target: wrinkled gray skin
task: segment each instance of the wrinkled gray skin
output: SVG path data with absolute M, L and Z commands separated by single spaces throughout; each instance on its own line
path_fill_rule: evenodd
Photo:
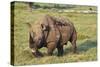
M 29 39 L 29 43 L 30 47 L 32 50 L 32 52 L 35 57 L 40 57 L 44 55 L 40 52 L 39 52 L 38 48 L 39 49 L 43 47 L 47 47 L 48 50 L 47 51 L 48 55 L 52 55 L 55 48 L 57 48 L 58 52 L 58 56 L 62 56 L 64 51 L 63 48 L 64 45 L 68 43 L 66 42 L 70 41 L 72 44 L 74 54 L 76 51 L 76 46 L 77 34 L 74 26 L 68 19 L 67 21 L 62 18 L 59 20 L 58 20 L 55 18 L 48 15 L 46 15 L 44 16 L 42 21 L 39 22 L 41 22 L 40 26 L 41 30 L 38 30 L 42 32 L 37 35 L 38 36 L 33 35 L 35 34 L 35 32 L 31 31 L 35 29 L 33 29 L 31 24 L 29 24 L 30 29 L 31 29 L 29 32 L 30 37 Z

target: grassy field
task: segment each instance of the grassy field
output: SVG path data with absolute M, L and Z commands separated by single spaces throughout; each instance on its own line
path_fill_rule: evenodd
M 97 59 L 97 25 L 96 27 L 97 21 L 97 14 L 90 14 L 74 13 L 63 13 L 53 12 L 46 10 L 34 10 L 31 12 L 26 8 L 28 8 L 26 4 L 22 3 L 15 3 L 14 20 L 14 60 L 15 58 L 14 63 L 14 65 L 21 65 L 38 64 L 44 64 L 61 63 L 78 62 L 92 61 L 96 61 Z M 78 54 L 73 54 L 71 48 L 72 48 L 70 43 L 69 42 L 67 46 L 64 46 L 64 56 L 60 57 L 57 57 L 57 50 L 54 51 L 54 55 L 52 56 L 45 56 L 41 58 L 36 58 L 33 56 L 29 47 L 29 43 L 28 40 L 29 42 L 28 26 L 27 27 L 26 23 L 35 23 L 33 22 L 39 18 L 41 18 L 42 14 L 43 15 L 45 14 L 49 14 L 53 16 L 63 16 L 70 19 L 74 24 L 78 34 L 77 47 L 78 47 L 77 52 L 78 50 Z M 41 52 L 45 54 L 46 54 L 47 49 L 45 48 L 43 48 L 39 50 L 41 51 Z M 82 7 L 77 7 L 79 8 L 72 8 L 74 9 L 78 9 Z M 84 9 L 86 7 L 85 5 Z

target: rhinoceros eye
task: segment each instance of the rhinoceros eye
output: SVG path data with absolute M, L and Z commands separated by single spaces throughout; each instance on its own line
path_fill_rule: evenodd
M 45 31 L 46 30 L 46 26 L 42 24 L 41 23 L 42 30 Z
M 49 25 L 47 25 L 41 24 L 42 30 L 45 31 L 49 31 L 50 29 Z

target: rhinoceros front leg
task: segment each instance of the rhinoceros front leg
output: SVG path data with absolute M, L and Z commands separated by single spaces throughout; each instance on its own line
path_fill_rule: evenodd
M 53 42 L 52 42 L 48 44 L 47 47 L 48 51 L 47 52 L 50 57 L 52 55 L 55 48 L 56 48 L 56 44 Z

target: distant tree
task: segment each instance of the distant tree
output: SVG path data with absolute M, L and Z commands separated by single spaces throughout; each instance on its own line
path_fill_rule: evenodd
M 92 11 L 92 8 L 89 8 L 90 11 Z
M 33 5 L 37 8 L 39 8 L 41 6 L 37 4 Z
M 32 11 L 32 7 L 34 3 L 30 2 L 28 3 L 29 7 L 29 11 L 33 12 Z
M 56 8 L 60 8 L 59 4 L 55 4 L 54 7 Z

